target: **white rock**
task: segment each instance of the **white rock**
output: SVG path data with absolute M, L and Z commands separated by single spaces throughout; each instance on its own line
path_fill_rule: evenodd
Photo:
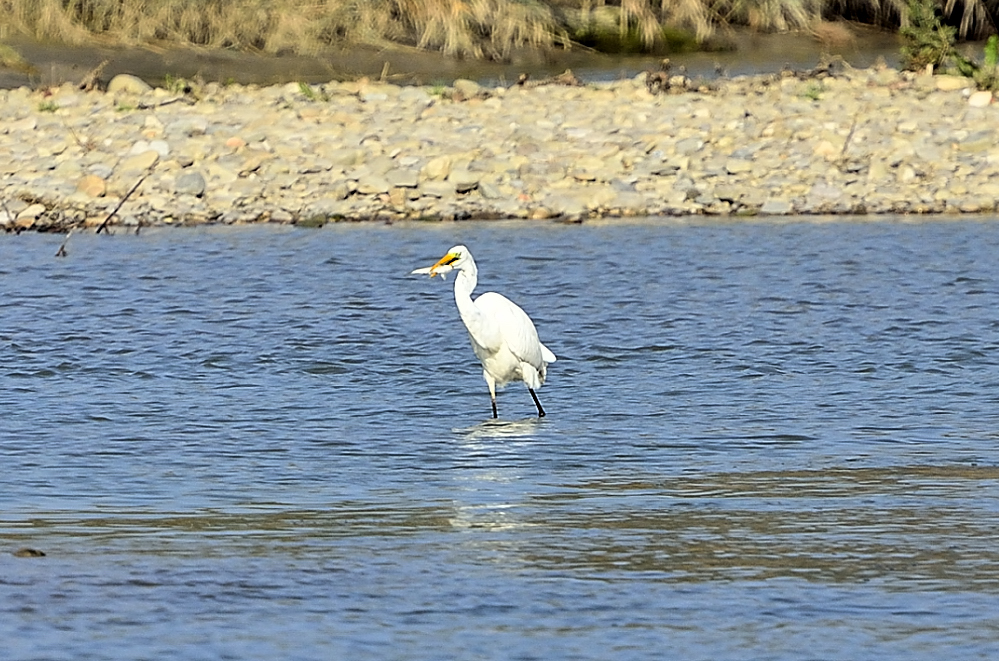
M 733 174 L 751 172 L 754 168 L 752 161 L 740 159 L 730 159 L 725 163 L 726 170 L 729 174 Z
M 978 91 L 973 93 L 969 96 L 968 103 L 970 107 L 980 108 L 985 107 L 991 104 L 993 100 L 993 92 L 986 90 Z
M 127 74 L 119 74 L 112 78 L 108 84 L 107 91 L 110 95 L 118 93 L 139 95 L 151 91 L 153 88 L 141 79 L 135 76 Z
M 37 118 L 32 116 L 17 120 L 9 123 L 5 122 L 6 126 L 4 127 L 11 132 L 26 131 L 34 131 L 38 124 Z
M 426 179 L 431 180 L 444 180 L 450 173 L 452 165 L 452 159 L 448 156 L 441 156 L 432 159 L 425 165 L 421 172 L 422 176 Z
M 962 76 L 944 75 L 935 76 L 936 88 L 941 91 L 955 91 L 965 89 L 974 86 L 974 80 Z
M 158 153 L 161 158 L 169 156 L 170 150 L 168 143 L 162 140 L 153 140 L 149 142 L 148 148 Z
M 24 220 L 35 219 L 47 210 L 45 206 L 41 204 L 36 203 L 30 205 L 19 213 L 17 215 L 17 220 L 20 221 Z
M 792 204 L 786 200 L 772 198 L 765 201 L 760 209 L 760 213 L 767 215 L 788 215 L 792 210 Z

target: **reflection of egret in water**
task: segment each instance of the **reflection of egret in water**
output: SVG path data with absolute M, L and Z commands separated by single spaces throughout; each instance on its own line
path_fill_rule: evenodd
M 465 444 L 475 443 L 484 440 L 531 440 L 544 422 L 536 417 L 521 420 L 511 421 L 493 419 L 465 428 L 457 428 L 452 430 L 461 437 Z
M 458 441 L 455 448 L 455 469 L 450 472 L 455 490 L 455 511 L 451 519 L 452 526 L 459 529 L 494 530 L 507 530 L 525 527 L 523 511 L 528 504 L 524 489 L 526 473 L 533 469 L 536 433 L 545 422 L 535 418 L 516 421 L 489 420 L 466 428 L 453 429 Z M 470 538 L 463 542 L 475 546 L 488 545 L 488 539 Z

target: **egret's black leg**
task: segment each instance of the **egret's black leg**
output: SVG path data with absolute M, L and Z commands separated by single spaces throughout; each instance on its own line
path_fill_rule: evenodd
M 546 414 L 534 390 L 528 387 L 528 389 L 537 407 L 538 411 L 538 418 L 545 417 Z
M 496 401 L 495 397 L 494 395 L 491 399 L 493 418 L 496 419 L 498 418 L 498 413 Z

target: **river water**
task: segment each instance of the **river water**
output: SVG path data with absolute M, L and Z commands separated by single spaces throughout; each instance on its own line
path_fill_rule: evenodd
M 592 82 L 629 78 L 660 68 L 663 55 L 616 55 L 596 53 L 580 47 L 565 51 L 519 53 L 510 63 L 446 57 L 440 53 L 401 47 L 366 47 L 358 44 L 342 50 L 334 49 L 314 57 L 289 55 L 280 57 L 222 49 L 171 47 L 113 47 L 108 44 L 65 45 L 33 40 L 22 36 L 11 36 L 7 41 L 33 68 L 32 72 L 0 68 L 0 89 L 59 85 L 65 81 L 76 85 L 102 63 L 105 82 L 118 73 L 130 73 L 161 87 L 178 78 L 219 82 L 269 85 L 301 82 L 318 83 L 364 76 L 398 84 L 447 85 L 456 78 L 471 78 L 489 86 L 509 86 L 526 72 L 536 81 L 571 69 L 581 80 Z M 802 70 L 814 68 L 825 56 L 839 57 L 857 69 L 883 62 L 898 67 L 902 43 L 898 35 L 862 25 L 839 23 L 850 37 L 838 43 L 824 43 L 806 32 L 764 33 L 738 28 L 726 31 L 723 40 L 731 49 L 670 54 L 674 73 L 683 67 L 691 77 L 713 79 L 719 75 L 730 76 L 775 73 L 784 68 Z M 962 43 L 956 48 L 967 56 L 980 61 L 984 43 Z
M 69 238 L 67 258 L 54 258 L 61 235 L 0 236 L 0 639 L 5 659 L 853 659 L 997 658 L 999 642 L 999 221 L 890 218 L 720 222 L 643 220 L 567 225 L 515 222 L 180 229 Z M 527 390 L 514 383 L 499 395 L 500 420 L 490 420 L 489 395 L 454 307 L 449 282 L 408 275 L 460 242 L 470 246 L 480 266 L 480 292 L 495 289 L 521 303 L 558 359 L 539 395 L 549 415 L 539 421 Z M 42 550 L 44 557 L 17 557 L 21 548 Z

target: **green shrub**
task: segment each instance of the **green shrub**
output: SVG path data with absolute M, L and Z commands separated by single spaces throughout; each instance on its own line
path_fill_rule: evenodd
M 910 0 L 908 5 L 909 25 L 901 27 L 900 33 L 903 39 L 901 64 L 904 69 L 918 71 L 930 66 L 936 69 L 941 68 L 953 53 L 956 34 L 955 28 L 942 24 L 936 10 L 937 5 L 931 0 Z
M 979 88 L 989 90 L 999 90 L 999 36 L 993 35 L 987 40 L 984 50 L 984 55 L 983 64 L 972 74 Z

